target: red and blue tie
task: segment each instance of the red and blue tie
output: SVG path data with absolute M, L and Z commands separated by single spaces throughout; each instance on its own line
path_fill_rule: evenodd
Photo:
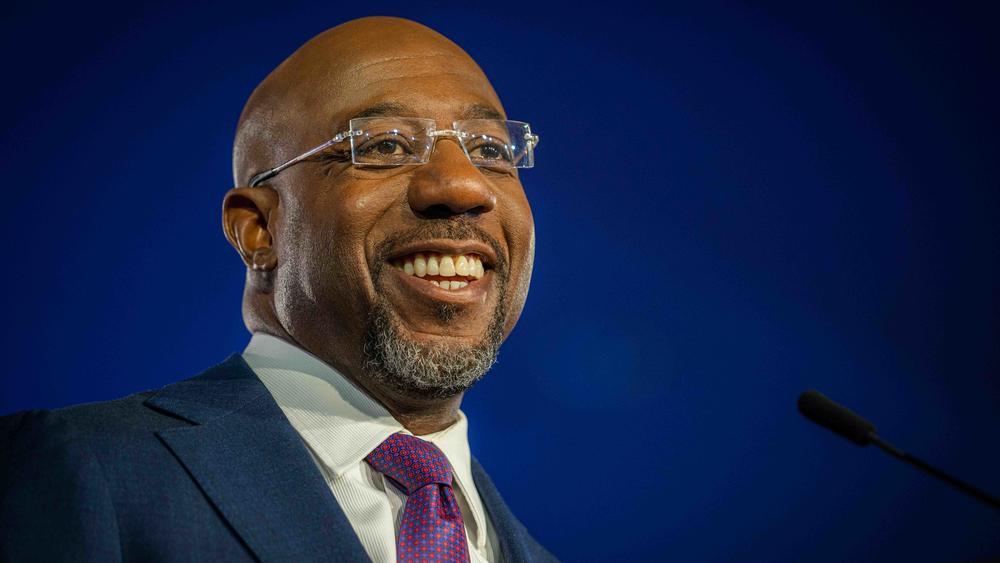
M 444 455 L 433 443 L 402 433 L 397 433 L 390 436 L 364 459 L 372 467 L 386 476 L 408 496 L 405 504 L 397 542 L 397 562 L 469 562 L 469 556 L 463 519 L 452 488 L 452 468 Z

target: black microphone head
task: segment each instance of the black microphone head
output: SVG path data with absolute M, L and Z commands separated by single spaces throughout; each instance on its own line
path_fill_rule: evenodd
M 836 403 L 817 391 L 810 390 L 802 393 L 797 402 L 799 411 L 807 418 L 820 425 L 844 437 L 860 446 L 865 446 L 869 444 L 876 428 L 868 421 L 844 407 Z

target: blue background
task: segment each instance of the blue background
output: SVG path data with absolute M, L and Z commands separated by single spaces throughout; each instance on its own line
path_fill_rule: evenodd
M 473 447 L 516 512 L 538 538 L 564 560 L 967 561 L 1000 554 L 1000 516 L 873 449 L 859 449 L 800 418 L 794 406 L 799 392 L 815 387 L 873 420 L 885 438 L 991 492 L 1000 495 L 1000 178 L 996 15 L 976 6 L 711 3 L 655 7 L 619 1 L 605 7 L 530 3 L 252 2 L 5 3 L 0 38 L 4 60 L 2 151 L 4 364 L 0 412 L 114 398 L 192 375 L 246 345 L 239 304 L 245 270 L 219 228 L 221 198 L 231 185 L 230 148 L 237 116 L 254 85 L 297 46 L 325 28 L 358 16 L 382 13 L 412 17 L 462 44 L 491 77 L 512 118 L 530 121 L 542 137 L 537 168 L 522 175 L 538 225 L 536 268 L 526 310 L 492 374 L 466 397 Z

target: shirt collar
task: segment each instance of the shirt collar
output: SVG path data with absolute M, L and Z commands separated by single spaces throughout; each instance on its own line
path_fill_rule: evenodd
M 335 478 L 363 460 L 365 456 L 393 433 L 406 431 L 385 408 L 329 365 L 302 349 L 282 339 L 263 333 L 255 333 L 243 353 L 243 357 L 267 388 L 292 425 Z M 459 411 L 457 421 L 443 430 L 419 437 L 435 444 L 447 457 L 462 488 L 466 490 L 474 486 L 471 471 L 471 455 L 467 437 L 468 424 L 465 414 Z

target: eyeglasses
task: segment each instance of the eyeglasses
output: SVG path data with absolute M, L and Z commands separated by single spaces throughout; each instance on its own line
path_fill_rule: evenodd
M 280 165 L 254 175 L 248 184 L 253 188 L 292 166 L 328 149 L 346 159 L 348 144 L 352 163 L 363 167 L 392 167 L 428 163 L 437 138 L 448 136 L 456 138 L 466 155 L 475 166 L 495 171 L 506 172 L 516 168 L 531 168 L 534 164 L 534 148 L 539 144 L 539 137 L 532 133 L 528 123 L 493 119 L 475 119 L 454 121 L 451 129 L 437 129 L 434 119 L 393 117 L 351 118 L 348 130 L 339 133 L 324 143 Z

